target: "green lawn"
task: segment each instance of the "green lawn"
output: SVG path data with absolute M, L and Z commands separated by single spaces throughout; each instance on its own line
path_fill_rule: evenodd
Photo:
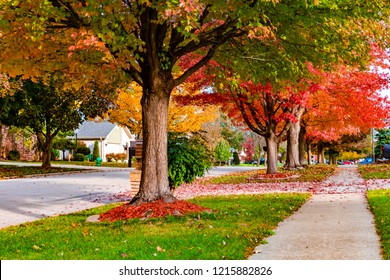
M 375 222 L 377 231 L 380 235 L 383 253 L 384 259 L 390 260 L 390 189 L 385 190 L 376 190 L 368 191 L 368 195 L 367 195 L 370 207 L 375 216 Z
M 292 171 L 286 170 L 282 168 L 279 169 L 279 175 L 285 175 L 287 178 L 264 178 L 266 171 L 265 169 L 258 170 L 252 171 L 231 173 L 226 175 L 219 176 L 206 179 L 202 179 L 202 183 L 219 184 L 235 184 L 253 182 L 316 182 L 325 180 L 329 176 L 335 172 L 337 165 L 311 165 L 303 169 L 300 169 Z
M 362 175 L 364 179 L 390 179 L 390 164 L 371 164 L 369 165 L 359 165 L 359 170 Z
M 277 224 L 298 209 L 308 198 L 309 194 L 271 194 L 267 195 L 239 196 L 204 197 L 191 200 L 191 202 L 213 209 L 214 213 L 205 213 L 182 216 L 171 216 L 157 219 L 139 220 L 138 219 L 111 223 L 89 223 L 85 221 L 88 216 L 107 211 L 112 205 L 57 217 L 43 219 L 38 221 L 0 230 L 0 259 L 60 259 L 82 259 L 86 260 L 101 259 L 113 259 L 164 260 L 170 259 L 197 260 L 246 259 L 253 251 L 254 247 L 260 244 L 263 239 L 270 235 Z
M 85 170 L 74 168 L 66 168 L 54 167 L 46 169 L 41 169 L 40 166 L 18 166 L 4 165 L 0 165 L 0 179 L 11 178 L 21 178 L 26 176 L 27 175 L 35 175 L 39 174 L 58 173 L 67 172 L 78 171 L 85 171 Z

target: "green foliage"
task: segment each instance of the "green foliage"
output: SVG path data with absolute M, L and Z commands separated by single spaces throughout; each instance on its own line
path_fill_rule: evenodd
M 82 153 L 76 153 L 73 158 L 74 161 L 84 161 L 85 159 L 85 155 Z
M 53 148 L 63 151 L 68 150 L 72 150 L 76 148 L 75 143 L 71 140 L 67 138 L 56 138 L 53 142 Z
M 371 211 L 374 213 L 375 219 L 375 223 L 377 231 L 380 236 L 382 246 L 383 256 L 384 260 L 390 260 L 390 206 L 389 208 L 390 202 L 390 190 L 372 190 L 368 191 L 367 196 Z
M 205 141 L 198 133 L 188 137 L 176 134 L 170 134 L 168 142 L 168 175 L 170 187 L 177 187 L 183 183 L 189 183 L 193 181 L 198 177 L 202 177 L 208 169 L 212 167 L 212 154 L 209 150 Z
M 219 142 L 218 143 L 214 150 L 214 154 L 216 159 L 217 160 L 221 163 L 222 162 L 227 162 L 229 159 L 231 154 L 231 150 L 229 144 L 226 140 L 225 141 L 224 139 Z
M 102 99 L 95 95 L 87 93 L 82 97 L 80 92 L 62 89 L 63 84 L 53 76 L 46 82 L 39 78 L 38 81 L 26 80 L 22 82 L 22 86 L 13 94 L 0 99 L 0 104 L 2 108 L 0 112 L 0 121 L 6 125 L 12 125 L 22 128 L 28 127 L 37 135 L 39 148 L 43 153 L 44 162 L 42 164 L 43 167 L 50 166 L 50 153 L 53 139 L 61 132 L 73 130 L 78 127 L 85 117 L 93 117 L 107 109 L 107 105 Z
M 237 151 L 234 151 L 233 154 L 233 164 L 236 165 L 240 165 L 240 159 Z
M 99 157 L 100 157 L 100 152 L 99 145 L 98 141 L 95 141 L 94 144 L 92 156 L 92 160 L 94 161 L 95 160 Z
M 77 154 L 89 155 L 91 152 L 89 148 L 85 146 L 78 146 L 75 151 L 76 155 Z
M 16 161 L 20 160 L 20 152 L 17 150 L 11 150 L 8 154 L 7 159 L 10 160 Z
M 60 154 L 58 150 L 54 148 L 52 148 L 51 151 L 51 159 L 55 159 L 59 158 Z
M 212 209 L 213 213 L 198 213 L 181 216 L 171 216 L 146 220 L 132 219 L 127 221 L 90 223 L 85 221 L 87 217 L 103 213 L 119 204 L 112 204 L 72 214 L 47 218 L 31 223 L 7 228 L 0 230 L 0 241 L 2 245 L 0 252 L 0 259 L 5 260 L 9 259 L 18 260 L 26 259 L 47 260 L 105 260 L 230 260 L 245 260 L 264 239 L 272 234 L 273 229 L 282 221 L 298 209 L 310 196 L 306 194 L 267 194 L 265 195 L 250 195 L 211 197 L 204 197 L 195 199 L 190 202 Z

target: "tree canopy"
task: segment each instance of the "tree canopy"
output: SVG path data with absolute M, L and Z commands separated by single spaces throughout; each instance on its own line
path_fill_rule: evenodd
M 141 185 L 137 203 L 159 199 L 172 200 L 168 179 L 167 136 L 168 126 L 168 105 L 173 88 L 181 84 L 214 57 L 222 64 L 232 66 L 245 79 L 249 73 L 255 83 L 274 82 L 273 87 L 282 79 L 300 77 L 305 70 L 307 60 L 316 65 L 337 61 L 365 65 L 370 42 L 375 41 L 382 46 L 389 37 L 386 33 L 389 19 L 389 6 L 387 0 L 358 0 L 352 1 L 326 0 L 237 0 L 233 1 L 211 0 L 168 0 L 164 1 L 150 0 L 28 0 L 24 1 L 9 0 L 0 2 L 0 72 L 26 77 L 39 77 L 55 70 L 69 78 L 69 86 L 77 88 L 91 80 L 113 84 L 127 83 L 132 79 L 142 87 L 143 160 Z M 195 52 L 198 57 L 185 67 L 179 65 L 180 60 Z
M 22 87 L 13 94 L 0 99 L 0 104 L 2 108 L 0 115 L 0 121 L 6 125 L 13 125 L 18 127 L 27 128 L 36 134 L 38 141 L 38 149 L 43 152 L 42 165 L 43 168 L 50 167 L 50 162 L 51 150 L 54 137 L 61 132 L 65 132 L 76 129 L 83 120 L 88 117 L 94 117 L 108 108 L 108 104 L 106 100 L 96 96 L 93 93 L 85 94 L 90 96 L 82 99 L 80 93 L 76 93 L 62 90 L 58 81 L 46 84 L 42 81 L 38 82 L 34 82 L 31 80 L 25 80 L 22 83 Z

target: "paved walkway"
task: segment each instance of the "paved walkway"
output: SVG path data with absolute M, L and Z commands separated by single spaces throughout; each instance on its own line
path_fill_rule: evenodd
M 373 216 L 369 210 L 365 194 L 361 192 L 353 193 L 347 191 L 347 193 L 327 194 L 316 194 L 294 214 L 279 224 L 274 235 L 267 239 L 268 243 L 257 247 L 253 255 L 248 259 L 255 260 L 372 260 L 382 260 L 379 239 L 376 233 Z M 341 190 L 350 190 L 353 185 L 360 191 L 359 185 L 364 183 L 359 174 L 356 167 L 339 167 L 338 172 L 327 180 L 325 184 Z

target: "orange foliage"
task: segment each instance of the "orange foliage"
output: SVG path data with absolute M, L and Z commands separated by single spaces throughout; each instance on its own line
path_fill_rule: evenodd
M 172 94 L 173 100 L 170 102 L 168 119 L 169 127 L 168 126 L 169 131 L 185 133 L 189 132 L 193 132 L 201 130 L 203 124 L 209 121 L 213 121 L 217 116 L 218 108 L 215 106 L 199 106 L 191 104 L 186 105 L 182 105 L 175 102 L 174 97 L 184 94 L 189 94 L 191 97 L 191 91 L 186 89 L 186 83 L 178 88 L 175 89 Z M 142 94 L 142 90 L 140 86 L 133 82 L 127 89 L 119 89 L 118 92 L 119 93 L 115 103 L 115 107 L 109 111 L 109 115 L 111 120 L 130 128 L 133 133 L 140 134 L 142 130 L 142 110 L 140 101 Z

